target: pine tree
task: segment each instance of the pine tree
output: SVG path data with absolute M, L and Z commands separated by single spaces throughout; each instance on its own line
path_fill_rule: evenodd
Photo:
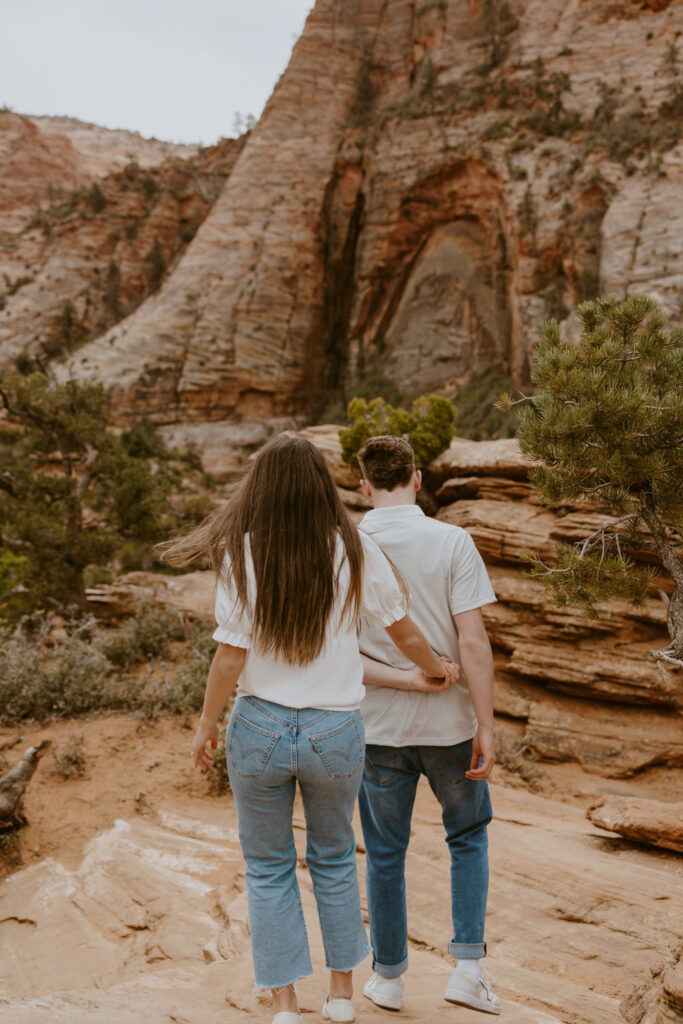
M 133 430 L 117 435 L 108 429 L 109 409 L 103 386 L 68 380 L 60 384 L 43 372 L 7 373 L 0 382 L 0 399 L 5 411 L 5 422 L 0 432 L 0 610 L 11 617 L 38 608 L 83 604 L 85 599 L 84 569 L 89 565 L 106 563 L 124 541 L 157 541 L 171 525 L 166 495 L 171 486 L 162 472 L 152 472 L 150 458 L 138 453 L 140 431 Z
M 532 397 L 519 400 L 518 439 L 523 453 L 542 463 L 530 473 L 532 485 L 547 505 L 587 498 L 609 507 L 617 518 L 580 543 L 559 549 L 552 568 L 531 555 L 531 573 L 549 588 L 557 605 L 579 603 L 594 617 L 596 602 L 617 595 L 638 606 L 644 603 L 658 570 L 635 563 L 632 553 L 646 544 L 674 582 L 673 597 L 668 601 L 667 624 L 671 642 L 665 650 L 652 652 L 658 658 L 683 667 L 683 563 L 681 559 L 681 531 L 683 527 L 683 330 L 668 329 L 654 299 L 635 294 L 622 303 L 610 298 L 587 302 L 578 308 L 583 332 L 579 345 L 562 338 L 557 322 L 550 320 L 542 325 L 542 340 L 536 351 L 533 379 L 538 388 Z M 500 396 L 499 407 L 508 408 L 515 404 L 510 396 Z

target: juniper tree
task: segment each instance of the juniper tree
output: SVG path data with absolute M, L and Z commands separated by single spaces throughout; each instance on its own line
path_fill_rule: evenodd
M 149 458 L 135 455 L 136 432 L 117 435 L 108 429 L 109 409 L 103 386 L 69 380 L 59 384 L 43 372 L 7 373 L 0 382 L 0 400 L 6 413 L 0 434 L 0 610 L 16 614 L 38 607 L 83 603 L 85 594 L 84 571 L 88 565 L 106 563 L 126 538 L 158 540 L 165 526 L 170 527 L 166 495 L 170 487 L 163 473 L 152 472 Z
M 673 581 L 673 596 L 668 600 L 667 623 L 671 644 L 664 650 L 652 652 L 657 658 L 683 666 L 683 563 L 681 559 L 681 529 L 683 525 L 683 330 L 668 329 L 654 299 L 635 294 L 622 303 L 610 298 L 587 302 L 578 308 L 583 332 L 578 345 L 562 338 L 557 322 L 551 320 L 542 325 L 542 340 L 536 351 L 533 378 L 537 388 L 535 395 L 521 399 L 517 434 L 522 452 L 541 463 L 529 473 L 532 485 L 546 504 L 587 498 L 609 508 L 615 517 L 580 543 L 559 548 L 553 566 L 547 566 L 538 556 L 531 556 L 531 573 L 550 589 L 556 604 L 578 603 L 595 617 L 597 601 L 618 595 L 639 607 L 645 600 L 659 570 L 635 562 L 633 553 L 647 545 Z M 500 408 L 515 404 L 509 396 L 500 396 Z

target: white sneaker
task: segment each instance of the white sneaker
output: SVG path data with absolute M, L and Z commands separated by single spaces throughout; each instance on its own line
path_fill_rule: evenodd
M 325 1003 L 322 1009 L 322 1015 L 324 1020 L 329 1020 L 338 1024 L 354 1024 L 356 1017 L 351 999 L 339 998 L 333 998 L 328 995 Z
M 496 1014 L 501 1014 L 501 1000 L 492 992 L 491 984 L 496 980 L 483 971 L 478 979 L 472 978 L 467 972 L 459 970 L 457 966 L 452 972 L 445 993 L 445 1000 L 486 1012 Z
M 303 1024 L 303 1019 L 300 1014 L 289 1011 L 280 1011 L 273 1016 L 272 1020 L 272 1024 Z
M 401 1010 L 404 984 L 402 975 L 395 978 L 385 978 L 373 972 L 363 989 L 363 995 L 380 1007 L 393 1010 Z

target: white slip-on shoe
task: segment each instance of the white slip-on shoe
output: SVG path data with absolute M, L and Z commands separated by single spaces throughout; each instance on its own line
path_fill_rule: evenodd
M 343 998 L 333 998 L 328 995 L 325 1003 L 322 1009 L 322 1015 L 324 1020 L 329 1020 L 338 1024 L 352 1024 L 356 1020 L 352 1000 Z
M 452 972 L 445 993 L 445 1000 L 493 1014 L 501 1014 L 501 1001 L 493 992 L 491 986 L 495 979 L 483 971 L 478 979 L 472 978 L 467 972 L 459 970 L 457 966 Z
M 402 975 L 395 978 L 385 978 L 373 972 L 363 989 L 363 995 L 380 1007 L 392 1010 L 401 1010 L 404 983 Z
M 281 1011 L 276 1013 L 272 1019 L 272 1024 L 303 1024 L 303 1019 L 300 1014 L 289 1011 Z

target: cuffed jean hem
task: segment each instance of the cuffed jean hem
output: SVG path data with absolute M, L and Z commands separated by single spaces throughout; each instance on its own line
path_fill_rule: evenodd
M 373 959 L 373 971 L 380 976 L 384 978 L 391 979 L 399 977 L 407 970 L 408 964 L 407 956 L 403 961 L 397 964 L 387 965 L 382 964 Z
M 486 956 L 487 950 L 486 943 L 457 943 L 449 940 L 448 951 L 450 955 L 457 959 L 480 959 Z

